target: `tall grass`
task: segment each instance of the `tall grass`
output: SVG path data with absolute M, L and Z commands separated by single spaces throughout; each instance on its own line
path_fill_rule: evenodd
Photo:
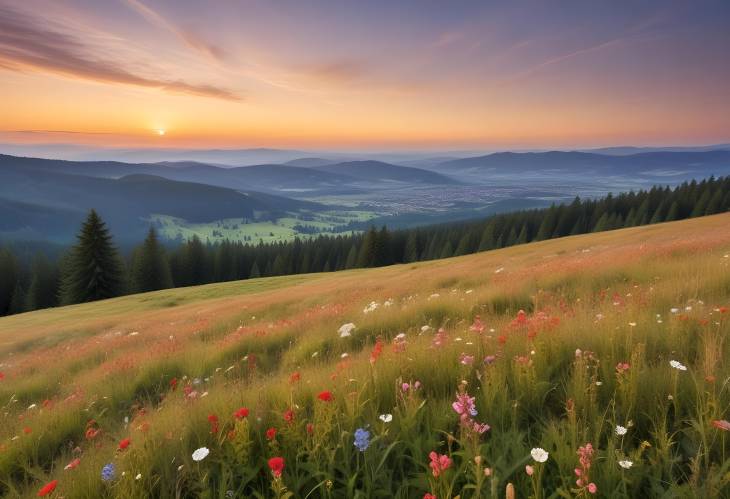
M 426 264 L 341 273 L 266 284 L 258 294 L 247 284 L 238 295 L 228 283 L 220 294 L 211 286 L 183 291 L 181 305 L 149 309 L 149 304 L 165 301 L 151 295 L 18 316 L 0 320 L 0 492 L 11 497 L 35 496 L 44 484 L 58 479 L 55 496 L 72 497 L 401 497 L 476 498 L 503 497 L 509 483 L 520 497 L 730 497 L 730 432 L 724 429 L 730 407 L 730 311 L 730 217 L 723 216 L 678 223 L 560 240 Z M 476 413 L 458 414 L 452 403 L 471 398 Z M 112 462 L 117 472 L 112 480 L 102 480 L 102 467 Z M 593 448 L 589 468 L 580 462 L 578 450 Z M 549 453 L 546 462 L 536 462 L 530 450 L 540 447 Z M 349 321 L 357 326 L 350 336 L 340 337 L 338 328 Z M 193 461 L 192 452 L 204 446 L 211 451 L 202 461 Z M 282 475 L 267 462 L 275 456 L 285 459 Z M 431 452 L 444 467 L 431 467 Z

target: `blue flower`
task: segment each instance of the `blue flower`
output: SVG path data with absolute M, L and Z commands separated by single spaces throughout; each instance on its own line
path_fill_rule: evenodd
M 363 428 L 360 428 L 355 431 L 354 438 L 355 436 L 354 444 L 358 449 L 359 451 L 364 452 L 368 447 L 370 443 L 369 441 L 370 437 L 370 432 L 369 432 Z
M 110 481 L 115 478 L 116 470 L 114 463 L 107 463 L 102 469 L 101 473 L 101 477 L 103 481 Z

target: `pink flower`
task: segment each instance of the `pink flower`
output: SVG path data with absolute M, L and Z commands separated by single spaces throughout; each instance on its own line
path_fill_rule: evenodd
M 525 470 L 528 476 L 532 476 L 534 472 L 534 468 L 530 465 L 526 465 L 525 468 Z
M 720 429 L 726 431 L 730 431 L 730 422 L 726 420 L 714 420 L 716 421 L 712 421 L 712 424 L 715 428 Z
M 430 461 L 429 465 L 432 470 L 432 475 L 436 478 L 451 466 L 452 460 L 446 455 L 440 455 L 433 451 L 429 455 Z
M 452 403 L 452 407 L 456 413 L 463 417 L 473 416 L 477 416 L 477 411 L 475 407 L 475 397 L 471 397 L 465 392 L 457 395 L 456 401 Z
M 484 331 L 485 327 L 481 320 L 480 316 L 478 314 L 474 319 L 473 323 L 470 327 L 470 331 L 474 332 L 481 333 Z
M 401 388 L 403 392 L 407 392 L 410 388 L 410 387 L 409 383 L 404 383 L 406 382 L 402 383 Z
M 462 353 L 459 360 L 460 364 L 465 365 L 472 365 L 474 361 L 474 356 L 472 355 L 468 355 L 464 353 Z
M 597 487 L 594 482 L 593 484 L 592 481 L 588 486 L 588 491 L 592 494 L 596 494 L 597 490 Z
M 434 495 L 429 493 L 425 493 L 423 497 L 423 499 L 436 499 L 438 498 Z

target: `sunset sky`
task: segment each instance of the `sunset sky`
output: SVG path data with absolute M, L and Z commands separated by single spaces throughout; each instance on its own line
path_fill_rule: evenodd
M 590 1 L 532 2 L 344 0 L 340 1 L 264 0 L 229 1 L 155 0 L 0 0 L 0 143 L 73 143 L 108 146 L 203 147 L 268 147 L 390 149 L 406 148 L 445 149 L 707 144 L 730 141 L 730 1 L 641 2 Z

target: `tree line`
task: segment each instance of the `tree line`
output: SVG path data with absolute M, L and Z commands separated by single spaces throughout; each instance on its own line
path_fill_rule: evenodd
M 547 239 L 683 219 L 730 211 L 730 177 L 683 183 L 675 188 L 661 187 L 586 200 L 576 197 L 572 203 L 495 215 L 485 219 L 400 230 L 373 227 L 361 234 L 324 236 L 303 240 L 298 238 L 286 243 L 253 244 L 239 241 L 203 242 L 196 236 L 173 248 L 165 248 L 152 227 L 143 242 L 124 259 L 115 247 L 110 232 L 96 212 L 92 209 L 79 232 L 76 245 L 55 261 L 40 253 L 29 266 L 22 264 L 10 248 L 0 248 L 0 316 L 54 306 L 86 302 L 128 294 L 185 286 L 269 276 L 332 271 L 445 258 Z

